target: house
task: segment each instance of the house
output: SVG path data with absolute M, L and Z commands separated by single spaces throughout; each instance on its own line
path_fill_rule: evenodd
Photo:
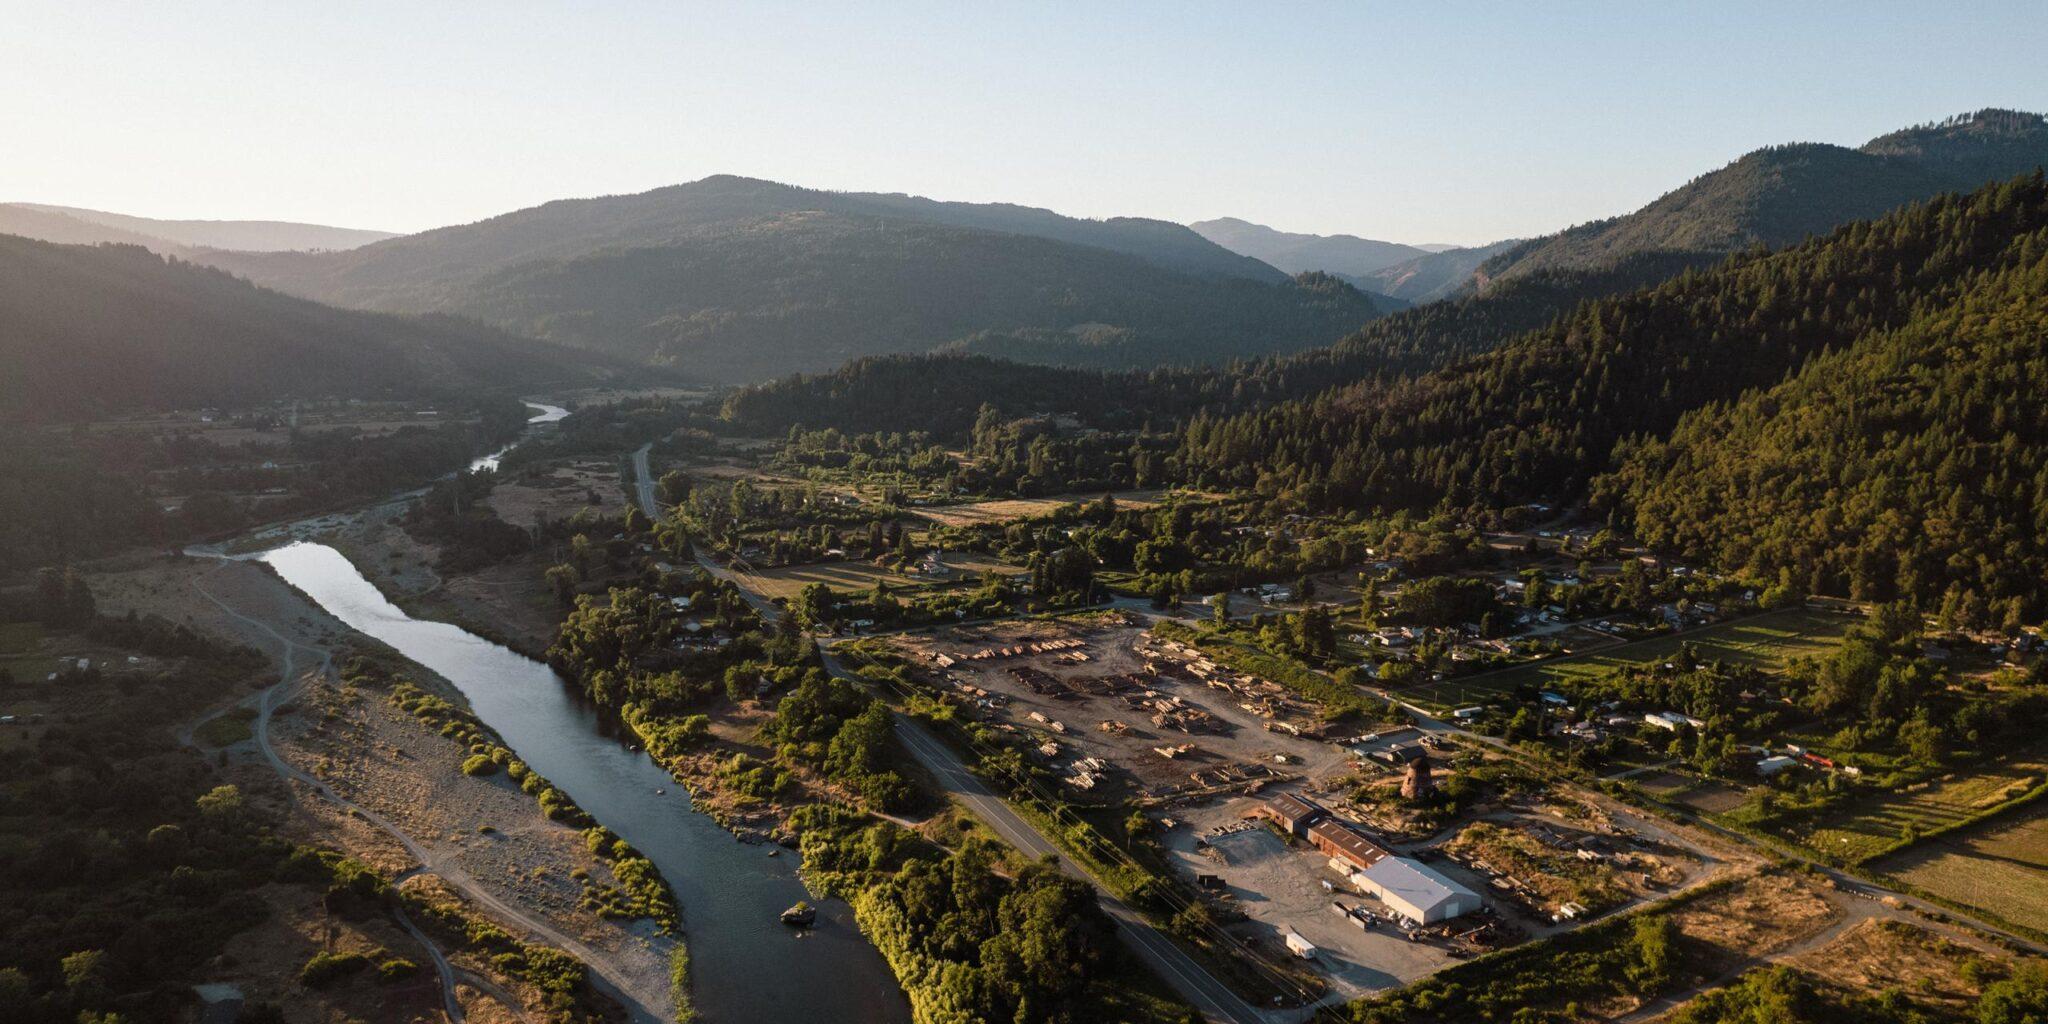
M 1650 712 L 1643 716 L 1643 723 L 1677 733 L 1684 727 L 1696 729 L 1703 727 L 1705 723 L 1698 719 L 1673 712 Z
M 1473 706 L 1455 710 L 1452 714 L 1453 718 L 1459 721 L 1470 721 L 1481 717 L 1485 712 L 1485 708 L 1480 706 Z
M 1426 749 L 1417 744 L 1396 744 L 1379 751 L 1374 752 L 1370 756 L 1392 766 L 1399 767 L 1404 766 L 1427 756 Z
M 1765 758 L 1757 762 L 1755 768 L 1758 775 L 1766 778 L 1774 776 L 1792 767 L 1798 763 L 1797 758 L 1779 755 Z

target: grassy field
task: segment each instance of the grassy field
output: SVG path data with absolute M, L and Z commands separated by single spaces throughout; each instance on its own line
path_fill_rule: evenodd
M 1040 498 L 995 500 L 961 505 L 926 507 L 912 510 L 914 514 L 944 526 L 962 527 L 1001 524 L 1021 519 L 1042 516 L 1063 505 L 1098 501 L 1103 493 L 1058 495 Z M 1111 492 L 1115 500 L 1121 506 L 1143 508 L 1159 503 L 1169 492 L 1162 490 Z
M 2013 758 L 2003 763 L 1937 779 L 1900 793 L 1873 795 L 1870 799 L 1853 801 L 1838 812 L 1787 837 L 1830 856 L 1857 861 L 1880 855 L 1898 841 L 1908 825 L 1923 833 L 1954 826 L 2041 785 L 2048 772 L 2048 757 L 2037 754 Z
M 779 597 L 791 600 L 807 585 L 814 582 L 822 583 L 836 592 L 849 593 L 870 590 L 879 580 L 896 589 L 941 588 L 961 585 L 961 572 L 949 580 L 934 580 L 928 577 L 897 572 L 862 561 L 840 561 L 767 569 L 742 574 L 749 588 L 771 599 Z M 945 555 L 945 562 L 955 569 L 978 574 L 989 572 L 1004 574 L 1022 573 L 1024 569 L 1002 563 L 985 555 L 966 553 Z
M 55 659 L 43 650 L 43 630 L 39 623 L 32 622 L 0 623 L 0 668 L 5 668 L 17 681 L 40 680 L 56 668 Z
M 1963 905 L 1981 908 L 2011 922 L 2048 933 L 2048 804 L 2036 803 L 2013 813 L 1872 862 L 1872 867 L 1934 894 Z
M 1488 701 L 1526 685 L 1541 687 L 1568 686 L 1574 681 L 1596 678 L 1617 667 L 1653 664 L 1676 653 L 1685 642 L 1694 644 L 1703 657 L 1757 665 L 1769 669 L 1779 668 L 1794 658 L 1824 653 L 1834 647 L 1855 619 L 1831 613 L 1798 608 L 1772 612 L 1691 630 L 1618 645 L 1548 661 L 1417 687 L 1404 695 L 1419 704 L 1453 707 Z

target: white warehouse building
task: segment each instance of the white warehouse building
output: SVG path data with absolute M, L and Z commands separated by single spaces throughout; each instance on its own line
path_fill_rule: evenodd
M 1396 913 L 1417 924 L 1427 924 L 1450 919 L 1479 910 L 1481 903 L 1479 895 L 1426 865 L 1405 857 L 1386 857 L 1364 869 L 1351 872 L 1351 879 L 1361 890 L 1376 897 Z

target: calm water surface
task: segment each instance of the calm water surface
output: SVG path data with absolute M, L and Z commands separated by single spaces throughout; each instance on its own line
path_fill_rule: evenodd
M 903 1024 L 909 1020 L 908 1004 L 879 954 L 859 934 L 844 903 L 824 901 L 816 930 L 804 935 L 779 924 L 778 913 L 807 895 L 796 877 L 793 853 L 770 858 L 767 847 L 740 843 L 708 818 L 692 811 L 687 793 L 644 754 L 629 749 L 612 727 L 549 667 L 449 624 L 414 619 L 391 603 L 334 548 L 303 541 L 258 556 L 335 617 L 445 677 L 465 694 L 475 711 L 523 759 L 605 825 L 648 856 L 675 890 L 682 907 L 692 964 L 695 1005 L 710 1022 L 791 1022 L 795 1024 Z

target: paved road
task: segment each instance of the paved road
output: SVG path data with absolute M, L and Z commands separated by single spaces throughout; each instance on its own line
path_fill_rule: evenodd
M 273 771 L 289 781 L 296 781 L 312 789 L 317 795 L 390 835 L 420 867 L 414 871 L 434 874 L 497 916 L 498 920 L 578 958 L 590 968 L 592 985 L 624 1006 L 634 1024 L 660 1024 L 667 1019 L 668 993 L 650 987 L 632 987 L 624 974 L 597 951 L 490 892 L 462 868 L 428 851 L 392 821 L 338 794 L 326 782 L 295 767 L 278 754 L 270 741 L 269 726 L 274 711 L 295 696 L 306 677 L 295 672 L 297 654 L 302 650 L 319 656 L 318 672 L 323 675 L 331 671 L 332 655 L 327 649 L 290 640 L 267 623 L 238 611 L 205 588 L 196 577 L 191 586 L 225 613 L 278 641 L 284 670 L 279 682 L 257 694 L 253 730 L 259 751 Z M 445 1001 L 449 1004 L 451 1020 L 458 1024 L 465 1018 L 455 1001 L 453 972 L 439 950 L 428 943 L 442 980 Z M 190 742 L 190 727 L 180 734 Z M 412 932 L 409 921 L 401 921 Z
M 659 520 L 662 514 L 655 492 L 655 482 L 652 477 L 649 462 L 651 443 L 636 449 L 632 454 L 637 499 L 642 511 L 651 522 Z
M 1091 884 L 1125 944 L 1164 980 L 1209 1019 L 1230 1024 L 1270 1024 L 1271 1019 L 1292 1020 L 1301 1018 L 1302 1011 L 1290 1011 L 1274 1019 L 1249 1004 L 1041 835 L 968 769 L 955 753 L 918 724 L 899 714 L 895 723 L 896 733 L 906 747 L 939 784 L 1008 842 L 1030 857 L 1054 856 L 1065 873 Z M 715 577 L 731 581 L 765 622 L 779 621 L 783 610 L 745 585 L 743 580 L 700 548 L 696 553 L 698 563 Z M 653 521 L 661 516 L 648 463 L 649 445 L 632 453 L 637 495 L 642 511 Z M 829 672 L 845 678 L 854 677 L 832 653 L 821 646 L 820 654 Z
M 945 791 L 1028 857 L 1054 856 L 1064 872 L 1097 888 L 1099 902 L 1115 924 L 1120 937 L 1133 952 L 1208 1019 L 1242 1024 L 1267 1024 L 1268 1016 L 1241 998 L 1043 836 L 967 767 L 954 751 L 932 735 L 920 724 L 900 715 L 895 720 L 896 736 Z M 827 668 L 835 675 L 853 678 L 832 652 L 820 649 Z M 1297 1020 L 1300 1012 L 1288 1012 L 1277 1019 Z

